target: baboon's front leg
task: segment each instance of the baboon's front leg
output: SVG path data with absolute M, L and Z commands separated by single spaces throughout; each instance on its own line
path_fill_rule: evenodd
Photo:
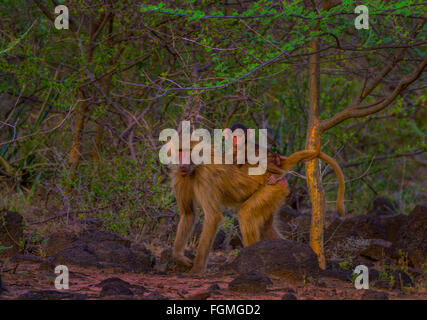
M 203 207 L 202 204 L 202 208 L 204 212 L 204 220 L 202 232 L 200 237 L 199 244 L 197 249 L 196 256 L 193 262 L 193 266 L 190 272 L 193 273 L 200 273 L 204 272 L 207 263 L 208 255 L 212 245 L 218 226 L 222 219 L 222 215 L 220 211 L 215 209 Z
M 180 220 L 178 225 L 176 237 L 174 242 L 173 255 L 174 260 L 178 263 L 183 265 L 187 267 L 191 267 L 192 263 L 190 259 L 186 257 L 184 253 L 185 247 L 189 239 L 192 232 L 195 220 L 195 213 L 194 208 L 193 201 L 189 199 L 186 200 L 180 197 L 177 197 L 177 201 L 180 209 Z

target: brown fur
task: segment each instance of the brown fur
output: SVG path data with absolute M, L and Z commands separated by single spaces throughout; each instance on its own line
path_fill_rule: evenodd
M 272 185 L 266 183 L 272 173 L 267 172 L 262 175 L 248 175 L 248 169 L 249 165 L 245 164 L 241 167 L 231 164 L 204 164 L 196 166 L 190 165 L 180 165 L 172 169 L 172 186 L 180 211 L 180 220 L 174 245 L 173 256 L 176 261 L 188 267 L 192 266 L 191 272 L 199 273 L 204 271 L 211 246 L 219 224 L 223 218 L 221 210 L 226 206 L 236 207 L 238 211 L 238 219 L 245 247 L 264 238 L 279 237 L 273 226 L 273 215 L 282 204 L 289 191 L 288 187 L 279 183 Z M 282 161 L 281 168 L 286 171 L 290 170 L 299 161 L 311 158 L 317 155 L 332 166 L 339 178 L 338 207 L 343 212 L 342 202 L 344 189 L 344 182 L 341 169 L 333 159 L 318 151 L 305 150 L 295 153 Z M 192 263 L 183 253 L 190 236 L 195 220 L 195 205 L 200 206 L 204 213 L 204 223 L 195 259 Z

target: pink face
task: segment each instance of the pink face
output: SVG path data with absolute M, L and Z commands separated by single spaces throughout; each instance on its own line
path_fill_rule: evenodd
M 186 156 L 191 159 L 189 154 L 192 152 L 188 151 L 184 151 L 180 150 L 179 153 L 179 162 L 178 171 L 180 175 L 184 176 L 191 175 L 194 171 L 194 166 L 191 162 L 191 160 L 189 164 L 187 163 L 183 163 L 183 159 L 184 160 Z

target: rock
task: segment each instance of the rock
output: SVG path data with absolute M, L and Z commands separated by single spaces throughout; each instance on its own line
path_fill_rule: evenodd
M 23 262 L 42 263 L 46 263 L 48 262 L 44 259 L 38 256 L 31 254 L 17 254 L 10 259 L 11 262 L 18 263 Z
M 427 207 L 418 205 L 409 215 L 406 222 L 399 231 L 399 236 L 393 244 L 392 249 L 395 258 L 407 258 L 410 267 L 424 269 L 427 265 Z
M 359 254 L 363 257 L 365 257 L 370 259 L 374 261 L 379 261 L 383 259 L 390 248 L 391 248 L 392 244 L 391 242 L 380 239 L 371 239 L 369 245 Z
M 103 230 L 98 230 L 94 231 L 88 232 L 82 234 L 79 238 L 79 241 L 85 243 L 89 244 L 90 243 L 113 242 L 117 243 L 125 247 L 130 248 L 131 244 L 130 240 L 125 239 L 118 235 L 112 232 Z
M 365 290 L 362 296 L 362 300 L 388 300 L 389 298 L 388 294 L 386 292 L 382 292 L 369 289 L 367 290 Z
M 104 241 L 99 243 L 91 243 L 87 245 L 92 253 L 93 252 L 99 262 L 103 263 L 112 264 L 120 267 L 124 270 L 128 270 L 138 272 L 147 272 L 152 269 L 155 261 L 151 254 L 148 250 L 140 251 L 136 254 L 133 250 L 125 246 L 118 242 L 108 241 Z
M 271 280 L 266 276 L 260 273 L 256 272 L 247 273 L 238 275 L 235 279 L 230 282 L 228 286 L 229 290 L 247 293 L 262 293 L 266 292 L 268 286 L 272 284 Z
M 220 286 L 216 283 L 211 284 L 208 288 L 208 290 L 213 292 L 221 290 Z
M 72 241 L 70 245 L 52 256 L 52 262 L 75 264 L 82 266 L 111 267 L 123 271 L 146 272 L 151 271 L 155 263 L 155 258 L 150 251 L 146 249 L 143 245 L 135 244 L 131 246 L 131 242 L 109 231 L 96 230 L 92 232 L 86 232 L 79 237 L 75 238 L 69 235 L 62 237 L 56 236 L 52 239 L 60 239 L 65 240 L 61 243 L 65 245 Z
M 132 250 L 135 255 L 135 269 L 139 272 L 148 272 L 150 271 L 154 268 L 156 261 L 155 257 L 151 251 L 147 249 L 144 245 L 140 244 L 132 244 L 131 247 Z
M 65 265 L 77 265 L 83 267 L 90 267 L 94 266 L 97 267 L 101 267 L 95 255 L 89 249 L 87 245 L 83 243 L 74 243 L 73 245 L 59 252 L 50 259 L 50 262 L 56 265 L 62 264 Z
M 100 297 L 117 296 L 133 296 L 134 294 L 130 288 L 130 284 L 127 282 L 119 278 L 115 277 L 113 278 L 106 279 L 102 281 L 97 285 L 102 287 L 102 289 L 100 293 Z
M 380 216 L 393 215 L 396 213 L 396 206 L 393 202 L 393 201 L 387 198 L 383 197 L 378 197 L 374 199 L 373 204 L 373 209 L 368 213 L 376 215 Z
M 330 250 L 348 239 L 381 239 L 393 242 L 395 238 L 399 235 L 399 230 L 408 218 L 404 215 L 386 216 L 382 217 L 367 215 L 361 215 L 359 216 L 345 217 L 336 219 L 325 231 L 325 246 Z
M 18 297 L 18 300 L 86 300 L 87 296 L 83 294 L 69 292 L 50 290 L 31 290 L 23 294 Z
M 153 291 L 147 295 L 143 296 L 141 300 L 169 300 L 169 298 L 163 295 L 156 291 Z
M 186 300 L 205 300 L 211 296 L 212 295 L 212 291 L 208 290 L 200 292 L 187 296 L 185 299 Z
M 293 219 L 289 221 L 282 221 L 281 219 L 277 219 L 275 214 L 274 222 L 275 228 L 283 238 L 304 243 L 308 243 L 309 239 L 311 223 L 311 215 L 307 214 L 301 214 Z
M 73 242 L 77 240 L 78 236 L 74 233 L 68 232 L 55 232 L 50 235 L 45 246 L 45 250 L 48 257 L 54 255 L 59 252 L 72 245 Z
M 238 273 L 258 272 L 266 274 L 273 274 L 294 279 L 303 279 L 307 276 L 314 276 L 318 274 L 320 270 L 318 265 L 317 256 L 308 245 L 290 240 L 280 239 L 265 239 L 242 249 L 236 258 L 229 266 Z
M 116 296 L 131 295 L 130 293 L 131 291 L 133 296 L 133 294 L 142 295 L 147 292 L 146 288 L 142 286 L 130 284 L 130 283 L 121 279 L 117 277 L 113 277 L 102 280 L 97 286 L 102 288 L 105 293 L 99 296 Z
M 345 281 L 351 280 L 352 274 L 352 267 L 343 269 L 340 264 L 343 261 L 339 262 L 341 261 L 328 260 L 326 264 L 326 270 L 321 270 L 320 272 L 323 277 L 338 279 Z
M 282 296 L 281 300 L 297 300 L 297 298 L 294 294 L 290 293 L 286 293 Z
M 12 211 L 4 210 L 0 210 L 0 248 L 4 246 L 4 249 L 0 249 L 0 257 L 10 257 L 19 252 L 21 248 L 19 244 L 21 243 L 24 238 L 24 222 L 23 218 L 19 213 Z
M 87 245 L 92 253 L 93 252 L 99 262 L 111 263 L 119 266 L 123 266 L 124 270 L 135 270 L 135 257 L 133 253 L 130 248 L 124 246 L 117 242 L 109 241 L 104 241 L 99 243 L 91 243 Z

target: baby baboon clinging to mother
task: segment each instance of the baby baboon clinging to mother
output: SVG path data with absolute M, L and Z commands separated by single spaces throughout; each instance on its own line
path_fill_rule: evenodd
M 239 224 L 245 247 L 261 239 L 279 237 L 273 226 L 273 215 L 282 204 L 289 191 L 287 184 L 267 184 L 271 173 L 267 171 L 261 175 L 248 175 L 249 164 L 245 164 L 239 167 L 233 164 L 185 164 L 181 163 L 177 165 L 173 165 L 171 170 L 172 186 L 180 211 L 180 219 L 173 250 L 173 257 L 179 263 L 192 268 L 190 272 L 195 273 L 200 273 L 204 271 L 206 266 L 208 255 L 219 224 L 223 218 L 221 210 L 225 207 L 236 207 Z M 337 174 L 339 183 L 337 204 L 339 212 L 344 213 L 343 201 L 344 187 L 344 178 L 341 170 L 335 160 L 318 150 L 305 150 L 294 153 L 281 161 L 280 167 L 287 172 L 300 161 L 317 156 L 329 164 Z M 204 222 L 194 262 L 184 255 L 184 250 L 192 231 L 196 216 L 195 205 L 200 207 L 204 213 Z M 183 152 L 190 152 L 192 151 L 179 149 L 180 159 Z
M 267 182 L 269 184 L 275 184 L 280 181 L 282 184 L 286 184 L 286 179 L 285 177 L 287 172 L 280 167 L 281 160 L 287 158 L 267 149 L 266 151 L 267 157 L 267 171 L 271 174 Z M 249 129 L 245 126 L 239 123 L 232 125 L 231 131 L 234 132 L 239 129 L 241 130 L 244 138 L 239 140 L 237 136 L 233 136 L 233 142 L 232 140 L 233 147 L 233 151 L 234 159 L 237 159 L 237 149 L 239 148 L 239 144 L 243 143 L 244 144 L 242 149 L 245 151 L 245 163 L 247 160 L 248 150 L 247 146 L 249 137 Z M 257 144 L 255 144 L 255 153 L 258 157 L 260 146 Z M 239 168 L 243 164 L 238 164 Z

